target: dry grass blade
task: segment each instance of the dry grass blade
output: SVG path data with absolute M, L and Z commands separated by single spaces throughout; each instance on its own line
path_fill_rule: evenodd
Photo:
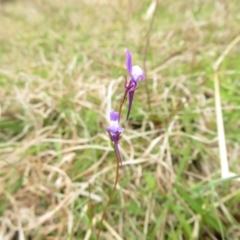
M 218 72 L 220 68 L 220 66 L 224 59 L 229 53 L 234 46 L 240 41 L 240 35 L 239 35 L 229 44 L 221 55 L 214 64 L 213 66 L 214 74 L 214 89 L 215 97 L 216 117 L 218 133 L 219 153 L 221 168 L 221 175 L 223 179 L 232 175 L 229 170 L 228 158 L 227 153 L 227 149 L 226 144 L 224 127 L 222 110 L 220 92 L 220 85 L 219 81 Z
M 124 239 L 120 237 L 118 233 L 114 230 L 108 222 L 104 220 L 103 223 L 105 226 L 109 231 L 112 235 L 113 236 L 114 236 L 116 240 L 122 240 Z
M 238 239 L 240 226 L 239 202 L 240 196 L 238 177 L 230 172 L 240 172 L 239 160 L 240 156 L 239 120 L 240 92 L 239 71 L 240 53 L 239 18 L 240 6 L 237 0 L 222 1 L 130 0 L 111 1 L 107 0 L 51 0 L 9 0 L 0 5 L 0 187 L 0 240 L 26 239 L 31 240 L 96 240 L 99 222 L 116 177 L 115 155 L 105 130 L 109 113 L 112 109 L 116 110 L 124 89 L 125 61 L 125 49 L 130 49 L 136 62 L 147 70 L 146 91 L 142 83 L 136 92 L 129 121 L 122 121 L 124 131 L 119 145 L 123 159 L 116 191 L 104 218 L 100 239 L 160 239 Z M 121 117 L 126 116 L 127 108 L 124 104 Z

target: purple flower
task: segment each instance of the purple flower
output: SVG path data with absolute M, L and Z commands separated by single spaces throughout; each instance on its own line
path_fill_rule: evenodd
M 131 80 L 135 81 L 137 84 L 137 81 L 141 80 L 143 81 L 145 77 L 143 70 L 137 65 L 132 66 L 132 56 L 130 51 L 128 49 L 126 52 L 126 66 L 127 70 L 131 77 Z
M 110 126 L 105 129 L 108 131 L 110 138 L 114 145 L 114 148 L 121 165 L 122 165 L 122 160 L 118 146 L 118 142 L 120 138 L 121 133 L 125 130 L 124 129 L 120 127 L 119 122 L 119 113 L 112 110 L 110 113 Z
M 129 82 L 126 84 L 125 85 L 125 89 L 126 93 L 128 93 L 129 98 L 128 111 L 126 120 L 128 120 L 129 115 L 131 110 L 134 94 L 134 92 L 137 88 L 137 83 L 139 80 L 143 81 L 145 77 L 143 70 L 138 66 L 136 65 L 132 66 L 132 56 L 130 51 L 128 49 L 126 52 L 126 67 L 129 74 L 131 78 Z

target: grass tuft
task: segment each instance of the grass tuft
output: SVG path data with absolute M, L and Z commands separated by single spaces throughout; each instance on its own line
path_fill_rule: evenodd
M 237 0 L 225 1 L 159 1 L 150 12 L 152 1 L 69 0 L 65 1 L 56 0 L 14 1 L 0 1 L 0 239 L 81 239 L 85 240 L 96 239 L 100 219 L 114 184 L 116 166 L 114 153 L 105 130 L 107 111 L 117 107 L 123 91 L 125 71 L 125 48 L 130 49 L 134 56 L 134 63 L 147 68 L 147 79 L 136 92 L 131 114 L 120 143 L 120 148 L 124 161 L 119 173 L 119 182 L 103 222 L 101 239 L 170 239 L 238 239 L 240 226 L 239 203 L 240 196 L 239 185 L 239 104 L 239 5 Z M 123 116 L 128 111 L 124 105 Z

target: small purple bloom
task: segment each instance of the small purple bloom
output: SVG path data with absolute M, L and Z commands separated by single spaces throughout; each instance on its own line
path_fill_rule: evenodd
M 145 77 L 143 70 L 138 66 L 136 65 L 132 66 L 132 56 L 130 51 L 128 49 L 126 52 L 126 67 L 128 72 L 131 77 L 130 81 L 125 85 L 125 89 L 126 93 L 128 93 L 129 102 L 128 107 L 128 111 L 126 120 L 128 120 L 129 115 L 131 110 L 134 94 L 134 92 L 137 88 L 137 83 L 139 80 L 143 81 Z
M 124 129 L 120 127 L 119 122 L 119 113 L 112 110 L 110 113 L 110 126 L 105 129 L 108 131 L 110 138 L 114 145 L 114 148 L 119 160 L 121 165 L 122 165 L 122 160 L 118 146 L 118 142 L 120 138 L 121 133 L 125 130 Z
M 141 80 L 143 81 L 145 77 L 143 70 L 137 65 L 132 66 L 132 56 L 130 51 L 128 49 L 126 52 L 126 67 L 128 72 L 131 77 L 131 81 L 132 80 L 136 82 L 139 82 L 137 81 Z

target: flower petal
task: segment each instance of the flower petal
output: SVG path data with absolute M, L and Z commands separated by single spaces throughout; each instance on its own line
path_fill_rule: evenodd
M 132 71 L 132 56 L 130 51 L 128 49 L 126 52 L 126 67 L 129 74 L 131 75 Z
M 118 143 L 117 142 L 113 142 L 114 144 L 114 146 L 115 152 L 120 163 L 120 166 L 122 166 L 122 160 L 118 145 Z
M 119 118 L 119 113 L 113 110 L 110 112 L 110 121 L 117 121 Z
M 136 65 L 132 67 L 132 72 L 131 77 L 132 75 L 133 80 L 137 82 L 137 81 L 142 80 L 143 82 L 144 78 L 144 74 L 143 70 L 138 66 Z
M 133 99 L 134 95 L 134 91 L 129 91 L 129 96 L 128 111 L 126 121 L 128 120 L 131 110 Z

